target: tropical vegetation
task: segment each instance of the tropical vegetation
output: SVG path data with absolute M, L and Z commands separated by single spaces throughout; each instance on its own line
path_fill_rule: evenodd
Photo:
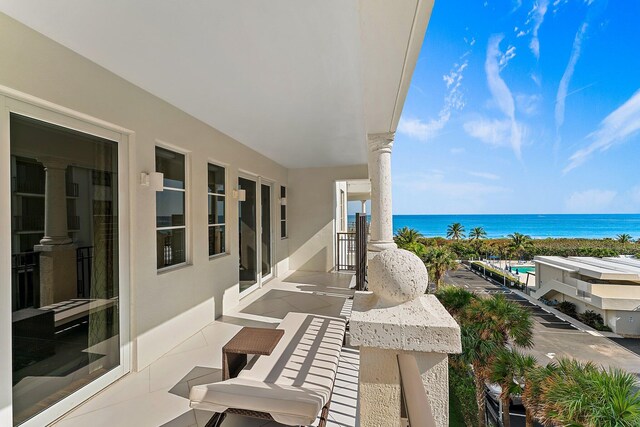
M 538 365 L 533 357 L 522 353 L 517 349 L 530 347 L 532 343 L 532 320 L 528 311 L 501 295 L 497 295 L 481 298 L 461 288 L 444 285 L 435 293 L 439 300 L 460 325 L 462 341 L 462 354 L 450 357 L 450 388 L 455 402 L 463 406 L 458 415 L 467 427 L 485 426 L 485 384 L 489 382 L 498 384 L 501 388 L 500 398 L 504 409 L 502 424 L 509 427 L 510 423 L 508 407 L 513 395 L 520 395 L 526 412 L 525 421 L 527 427 L 533 427 L 535 419 L 548 426 L 615 427 L 640 426 L 640 395 L 635 376 L 616 369 L 605 370 L 592 364 L 566 359 L 560 359 L 544 367 Z
M 458 264 L 454 253 L 445 248 L 439 247 L 434 247 L 426 250 L 423 255 L 422 258 L 426 266 L 431 279 L 433 280 L 436 286 L 436 290 L 440 288 L 445 273 L 449 270 L 455 269 Z
M 447 238 L 454 240 L 460 240 L 465 238 L 465 230 L 464 226 L 460 223 L 454 223 L 450 225 L 449 225 L 447 229 L 447 233 L 446 234 Z
M 519 305 L 506 299 L 504 295 L 493 295 L 487 298 L 479 298 L 465 290 L 448 286 L 444 286 L 437 291 L 436 295 L 445 307 L 460 324 L 462 343 L 462 353 L 451 357 L 451 364 L 463 375 L 473 375 L 477 410 L 477 426 L 485 427 L 486 404 L 485 397 L 485 384 L 490 379 L 492 366 L 496 356 L 508 343 L 520 347 L 528 347 L 532 346 L 533 326 L 530 313 Z

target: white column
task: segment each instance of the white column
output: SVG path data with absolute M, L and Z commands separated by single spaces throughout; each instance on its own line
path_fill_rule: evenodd
M 367 211 L 366 213 L 366 200 L 362 200 L 361 203 L 361 213 L 364 215 L 366 215 Z
M 371 185 L 371 217 L 369 250 L 375 252 L 396 248 L 393 238 L 392 211 L 391 162 L 391 154 L 394 137 L 393 132 L 368 135 L 368 166 Z
M 66 168 L 69 163 L 62 159 L 46 157 L 37 159 L 45 166 L 45 227 L 44 236 L 34 250 L 40 252 L 40 281 L 39 285 L 40 295 L 40 306 L 45 306 L 58 302 L 77 298 L 77 271 L 76 248 L 68 234 L 66 187 Z
M 68 237 L 66 191 L 66 182 L 65 175 L 67 162 L 59 159 L 51 158 L 37 159 L 44 165 L 46 174 L 45 189 L 45 227 L 44 236 L 40 242 L 43 245 L 60 245 L 69 244 L 73 241 Z

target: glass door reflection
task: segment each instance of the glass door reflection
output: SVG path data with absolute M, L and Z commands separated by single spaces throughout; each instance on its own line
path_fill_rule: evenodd
M 240 292 L 242 293 L 257 285 L 258 281 L 257 255 L 257 184 L 255 181 L 241 177 L 238 180 L 238 189 L 245 191 L 244 200 L 240 199 L 238 203 L 239 223 L 239 270 Z
M 261 273 L 262 282 L 272 276 L 272 247 L 271 224 L 271 185 L 263 184 L 261 186 L 261 264 L 262 268 Z

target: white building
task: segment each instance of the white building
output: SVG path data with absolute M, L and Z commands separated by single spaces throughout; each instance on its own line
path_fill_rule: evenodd
M 92 2 L 0 1 L 0 295 L 0 407 L 0 425 L 44 426 L 61 417 L 61 425 L 74 425 L 64 415 L 104 389 L 103 398 L 118 381 L 173 372 L 184 377 L 175 364 L 157 364 L 174 349 L 207 328 L 238 328 L 234 324 L 217 322 L 273 284 L 297 283 L 302 291 L 332 286 L 336 232 L 346 225 L 338 191 L 346 181 L 357 201 L 371 197 L 371 252 L 393 248 L 390 163 L 393 140 L 433 6 L 433 0 L 219 1 L 190 3 L 170 1 Z M 419 366 L 432 403 L 431 425 L 448 425 L 446 353 L 459 351 L 459 332 L 452 318 L 424 313 L 441 338 L 450 333 L 448 344 L 425 340 L 419 350 L 389 346 L 383 352 L 408 350 L 431 357 Z M 361 387 L 360 393 L 374 393 L 360 402 L 363 425 L 399 423 L 398 364 L 386 365 L 373 355 L 360 371 L 385 370 L 393 387 Z M 168 424 L 189 411 L 188 401 L 178 400 L 176 408 L 164 403 L 167 394 L 143 385 L 139 393 L 151 393 L 153 411 L 141 404 L 131 410 L 147 411 L 127 419 L 131 425 Z M 318 272 L 307 282 L 290 279 L 292 272 Z M 123 414 L 115 408 L 90 424 L 95 425 Z M 213 346 L 217 356 L 226 334 L 216 332 Z M 372 402 L 390 401 L 383 409 Z M 316 303 L 297 304 L 311 310 Z
M 536 283 L 531 295 L 540 298 L 549 300 L 566 301 L 576 304 L 578 312 L 592 310 L 601 315 L 605 323 L 616 333 L 627 336 L 640 336 L 640 260 L 628 258 L 559 257 L 551 256 L 539 256 L 534 259 L 536 267 Z

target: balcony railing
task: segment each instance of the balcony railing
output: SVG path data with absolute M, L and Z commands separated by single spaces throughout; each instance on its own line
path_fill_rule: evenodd
M 33 231 L 44 231 L 44 215 L 21 215 L 19 216 L 13 216 L 13 229 L 18 232 Z
M 436 425 L 432 408 L 425 390 L 421 375 L 414 355 L 404 353 L 397 356 L 400 377 L 401 397 L 402 401 L 401 410 L 401 418 L 406 420 L 409 427 L 434 427 Z
M 34 179 L 19 179 L 15 177 L 13 179 L 13 188 L 14 192 L 20 193 L 35 194 L 40 194 L 44 195 L 45 191 L 45 184 L 44 180 Z
M 69 230 L 79 230 L 80 228 L 80 220 L 79 216 L 73 216 L 69 215 L 67 218 L 67 226 Z
M 12 310 L 14 311 L 29 307 L 39 307 L 39 253 L 35 252 L 24 252 L 22 253 L 12 254 L 11 260 L 12 264 Z

